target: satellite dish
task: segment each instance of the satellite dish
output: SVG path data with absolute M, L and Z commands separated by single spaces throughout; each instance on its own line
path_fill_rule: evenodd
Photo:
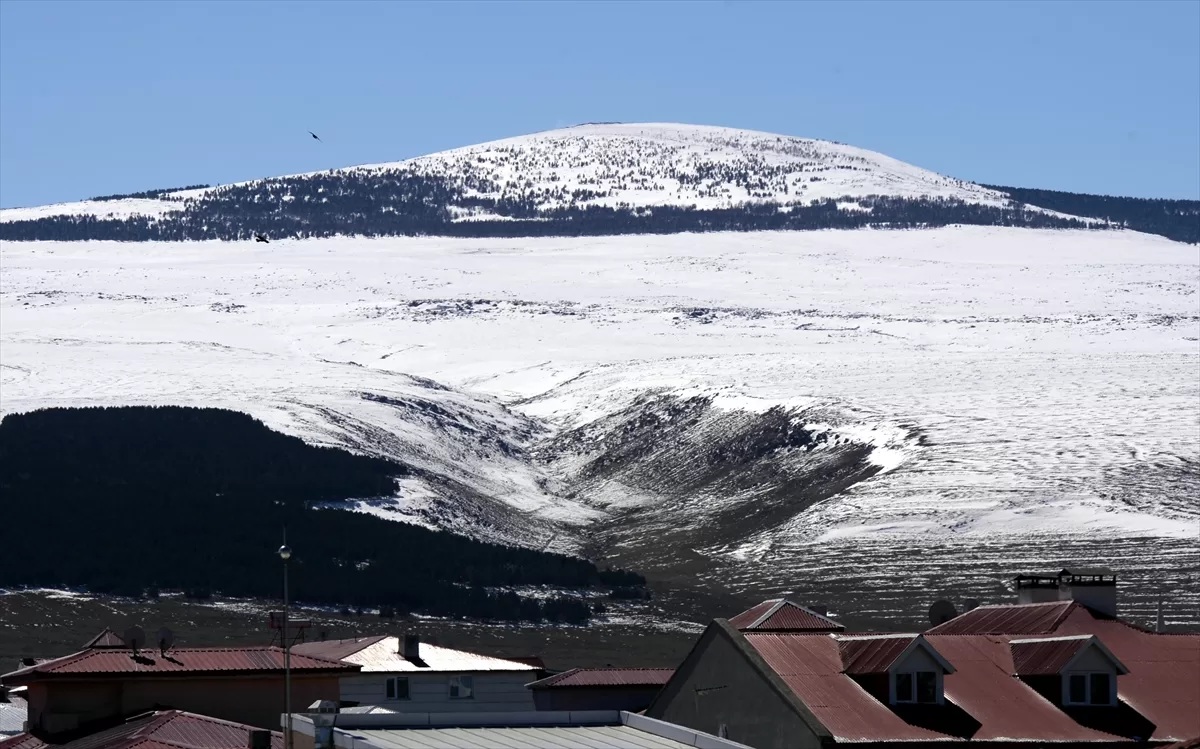
M 937 626 L 950 620 L 957 616 L 957 612 L 953 605 L 945 599 L 941 599 L 932 604 L 929 610 L 929 618 L 932 626 Z
M 980 606 L 980 602 L 975 599 L 966 599 L 964 602 L 964 612 L 972 611 Z
M 156 634 L 156 640 L 161 653 L 165 655 L 167 650 L 174 644 L 174 636 L 172 631 L 168 628 L 164 626 L 159 629 Z
M 122 639 L 126 645 L 135 652 L 144 646 L 146 637 L 143 629 L 139 626 L 133 625 L 125 631 Z

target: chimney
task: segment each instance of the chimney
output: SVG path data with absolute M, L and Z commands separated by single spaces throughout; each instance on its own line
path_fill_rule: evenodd
M 1061 570 L 1059 577 L 1059 586 L 1060 600 L 1070 600 L 1086 606 L 1096 612 L 1113 617 L 1117 617 L 1116 576 L 1112 570 L 1098 568 L 1075 568 Z
M 807 607 L 812 611 L 822 616 L 828 616 L 828 610 L 827 606 L 818 604 L 814 604 Z
M 267 730 L 255 729 L 250 729 L 247 735 L 247 749 L 271 749 L 271 732 Z
M 404 658 L 410 661 L 415 661 L 420 660 L 420 639 L 419 635 L 413 634 L 405 634 L 403 641 L 403 649 L 402 654 Z

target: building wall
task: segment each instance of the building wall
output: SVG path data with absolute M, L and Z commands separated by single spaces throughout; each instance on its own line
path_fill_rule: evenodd
M 646 709 L 652 703 L 659 692 L 661 687 L 582 687 L 554 688 L 531 690 L 537 710 L 624 710 L 636 712 Z
M 430 673 L 363 673 L 342 677 L 340 691 L 341 701 L 364 705 L 379 705 L 401 712 L 484 712 L 531 711 L 535 709 L 532 693 L 525 685 L 535 680 L 536 674 L 531 670 L 518 672 L 463 672 L 473 677 L 475 695 L 468 699 L 450 699 L 449 694 L 449 677 L 461 674 L 444 672 Z M 398 676 L 409 678 L 410 700 L 387 700 L 386 695 L 386 679 Z
M 284 682 L 282 676 L 260 677 L 231 677 L 221 678 L 112 678 L 83 681 L 48 681 L 30 685 L 30 723 L 50 731 L 66 730 L 93 720 L 128 715 L 156 708 L 174 708 L 279 731 L 280 716 L 284 707 Z M 297 711 L 319 699 L 337 700 L 339 685 L 337 675 L 301 676 L 292 675 L 292 705 Z
M 694 652 L 675 675 L 646 714 L 650 717 L 720 736 L 721 725 L 726 726 L 725 738 L 760 749 L 815 749 L 820 746 L 819 740 L 794 711 L 786 700 L 780 696 L 729 639 L 717 632 L 713 624 L 705 633 Z

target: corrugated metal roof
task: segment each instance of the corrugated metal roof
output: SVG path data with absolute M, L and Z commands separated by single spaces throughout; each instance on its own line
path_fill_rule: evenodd
M 60 743 L 45 742 L 29 734 L 22 734 L 6 741 L 0 741 L 0 749 L 134 749 L 245 749 L 251 727 L 246 725 L 175 710 L 171 710 L 144 715 L 83 737 Z M 284 743 L 281 732 L 272 732 L 271 749 L 282 749 Z
M 27 702 L 21 697 L 11 695 L 6 699 L 0 697 L 0 738 L 19 734 L 24 731 L 24 723 L 27 717 Z
M 786 631 L 831 632 L 844 630 L 844 626 L 838 622 L 813 610 L 786 599 L 772 599 L 763 602 L 729 620 L 734 627 L 743 631 Z
M 962 614 L 942 624 L 927 630 L 926 634 L 950 635 L 955 634 L 970 634 L 974 635 L 991 634 L 1024 635 L 1051 634 L 1077 604 L 1071 601 L 1057 601 L 1055 602 L 1019 605 L 998 605 L 982 606 Z
M 843 672 L 841 647 L 863 647 L 855 643 L 887 640 L 882 638 L 842 635 L 745 633 L 746 640 L 839 741 L 910 741 L 945 740 L 1053 742 L 1128 742 L 1133 736 L 1105 732 L 1123 728 L 1115 723 L 1102 731 L 1079 722 L 1081 714 L 1062 710 L 1018 677 L 1012 642 L 1028 639 L 1010 634 L 937 634 L 946 624 L 927 631 L 924 639 L 956 669 L 944 677 L 946 700 L 953 709 L 930 712 L 918 727 L 861 687 L 851 676 Z M 1014 606 L 1020 616 L 1006 617 L 994 607 L 980 626 L 990 628 L 996 622 L 1013 622 L 1019 629 L 1055 627 L 1058 641 L 1069 635 L 1095 635 L 1094 645 L 1110 651 L 1118 665 L 1118 693 L 1120 701 L 1154 727 L 1150 741 L 1182 741 L 1200 733 L 1200 635 L 1171 635 L 1148 632 L 1116 620 L 1095 616 L 1086 607 L 1069 604 Z M 1062 652 L 1030 654 L 1031 663 L 1062 661 Z M 956 711 L 961 715 L 957 724 L 949 719 Z M 898 643 L 912 641 L 908 635 L 897 639 Z M 888 656 L 871 654 L 881 663 Z M 975 727 L 964 734 L 964 723 Z
M 532 689 L 584 687 L 660 687 L 666 684 L 674 673 L 674 669 L 666 668 L 575 668 L 526 685 Z
M 531 673 L 538 669 L 533 665 L 437 646 L 422 642 L 419 646 L 419 660 L 415 662 L 407 659 L 399 652 L 402 648 L 401 639 L 395 636 L 381 636 L 371 643 L 348 654 L 340 660 L 344 663 L 361 666 L 362 672 L 381 673 L 515 671 Z
M 1088 645 L 1093 637 L 1086 635 L 1081 636 L 1059 637 L 1009 641 L 1015 674 L 1023 676 L 1059 674 L 1064 666 L 1084 648 Z
M 2 677 L 5 684 L 23 684 L 47 677 L 75 675 L 147 675 L 212 672 L 261 671 L 282 671 L 284 667 L 284 651 L 276 647 L 246 647 L 242 648 L 183 648 L 169 650 L 165 656 L 154 650 L 144 650 L 135 657 L 130 651 L 113 649 L 87 650 L 6 674 Z M 348 664 L 294 653 L 291 657 L 291 670 L 300 672 L 357 670 Z
M 473 728 L 425 728 L 373 731 L 354 730 L 354 734 L 383 749 L 484 749 L 488 748 L 521 749 L 678 749 L 692 745 L 639 730 L 629 726 L 561 726 L 539 727 Z
M 885 673 L 902 653 L 910 646 L 917 636 L 908 634 L 843 638 L 838 638 L 838 646 L 843 672 L 855 675 Z

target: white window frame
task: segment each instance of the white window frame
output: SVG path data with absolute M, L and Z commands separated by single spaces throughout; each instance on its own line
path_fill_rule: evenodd
M 1113 671 L 1105 671 L 1094 670 L 1090 671 L 1072 671 L 1064 672 L 1062 688 L 1063 694 L 1063 705 L 1068 706 L 1095 707 L 1110 707 L 1116 704 L 1117 698 L 1117 673 Z M 1097 674 L 1107 674 L 1109 681 L 1109 692 L 1104 702 L 1092 702 L 1092 676 Z M 1085 690 L 1084 701 L 1072 701 L 1070 687 L 1071 677 L 1080 676 L 1084 678 Z
M 448 680 L 448 698 L 454 700 L 465 700 L 474 699 L 475 694 L 473 680 L 473 675 L 464 674 L 458 675 L 450 676 Z
M 389 677 L 385 680 L 385 699 L 393 701 L 406 701 L 411 700 L 411 683 L 408 676 L 395 676 Z M 399 686 L 402 681 L 404 684 L 405 697 L 398 696 L 400 692 Z
M 890 680 L 891 702 L 895 704 L 943 704 L 944 700 L 943 685 L 943 673 L 939 670 L 927 671 L 929 670 L 915 671 L 902 670 L 892 672 Z M 935 678 L 935 699 L 931 702 L 918 702 L 918 673 L 933 673 Z M 909 696 L 903 698 L 899 693 L 898 686 L 899 678 L 902 674 L 910 676 L 912 681 L 912 690 Z

